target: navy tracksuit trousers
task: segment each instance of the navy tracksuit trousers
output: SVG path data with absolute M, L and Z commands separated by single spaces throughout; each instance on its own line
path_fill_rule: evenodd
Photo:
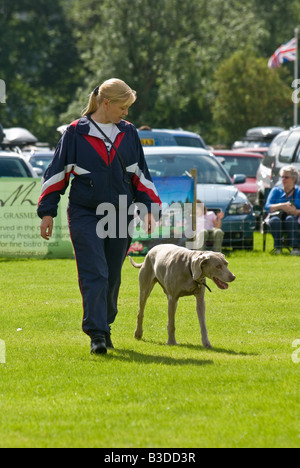
M 96 210 L 70 204 L 68 210 L 68 214 L 70 233 L 75 253 L 78 271 L 79 284 L 83 299 L 83 307 L 84 311 L 82 327 L 84 332 L 91 337 L 101 334 L 110 332 L 110 326 L 114 321 L 118 311 L 117 306 L 118 295 L 121 282 L 121 269 L 131 242 L 129 235 L 125 238 L 119 238 L 118 235 L 119 228 L 118 211 L 116 213 L 116 238 L 109 237 L 103 238 L 98 237 L 96 230 L 98 222 L 103 217 L 96 215 Z M 132 219 L 132 217 L 126 217 L 128 224 Z M 124 232 L 124 225 L 121 231 Z

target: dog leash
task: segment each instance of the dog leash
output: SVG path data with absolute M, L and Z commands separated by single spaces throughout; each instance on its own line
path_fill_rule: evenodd
M 198 283 L 199 287 L 201 286 L 205 286 L 212 294 L 212 291 L 208 285 L 207 286 L 206 282 L 201 282 L 203 283 Z
M 212 293 L 212 291 L 209 286 L 205 283 L 202 284 Z

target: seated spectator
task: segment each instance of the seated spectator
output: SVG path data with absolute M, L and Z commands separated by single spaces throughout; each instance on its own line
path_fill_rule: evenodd
M 299 231 L 300 209 L 300 187 L 296 185 L 299 174 L 296 168 L 292 166 L 286 166 L 281 169 L 280 174 L 282 178 L 282 185 L 275 187 L 270 191 L 265 207 L 266 210 L 269 214 L 266 220 L 274 239 L 274 247 L 273 254 L 280 254 L 282 251 L 282 233 L 285 232 L 288 234 L 288 240 L 289 244 L 292 248 L 291 255 L 299 255 Z
M 207 250 L 207 242 L 212 242 L 212 250 L 216 252 L 222 252 L 222 245 L 224 236 L 224 232 L 222 230 L 222 220 L 224 217 L 224 213 L 221 211 L 216 214 L 212 211 L 208 211 L 205 205 L 199 200 L 197 200 L 197 209 L 196 220 L 197 232 L 196 241 L 198 250 Z

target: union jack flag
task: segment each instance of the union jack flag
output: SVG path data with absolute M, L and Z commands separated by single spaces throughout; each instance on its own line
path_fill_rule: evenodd
M 295 38 L 292 39 L 278 48 L 270 58 L 268 62 L 268 67 L 271 68 L 279 68 L 282 63 L 289 61 L 296 61 L 297 39 Z

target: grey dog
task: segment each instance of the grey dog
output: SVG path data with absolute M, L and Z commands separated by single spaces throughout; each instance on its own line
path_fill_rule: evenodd
M 228 270 L 228 263 L 223 254 L 209 251 L 194 251 L 171 244 L 163 244 L 152 248 L 146 256 L 143 263 L 137 264 L 130 256 L 130 261 L 135 268 L 140 268 L 139 281 L 139 309 L 137 319 L 137 326 L 134 337 L 141 340 L 143 333 L 143 322 L 145 306 L 148 298 L 155 284 L 159 283 L 164 291 L 168 299 L 168 345 L 176 345 L 175 332 L 175 315 L 179 298 L 184 296 L 195 295 L 197 303 L 197 312 L 200 325 L 203 346 L 207 348 L 211 347 L 208 337 L 205 316 L 205 298 L 206 278 L 213 280 L 217 287 L 224 290 L 228 288 L 228 283 L 235 280 L 235 275 Z

